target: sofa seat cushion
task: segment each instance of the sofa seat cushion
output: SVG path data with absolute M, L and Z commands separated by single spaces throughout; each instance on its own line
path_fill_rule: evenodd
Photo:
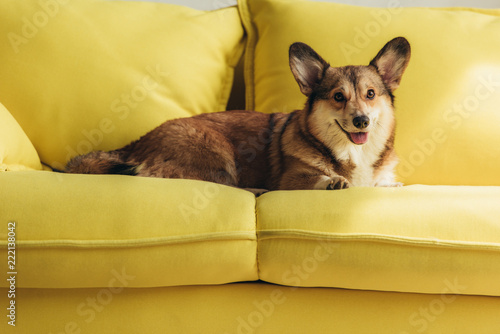
M 12 221 L 16 222 L 17 287 L 45 288 L 106 287 L 111 284 L 110 277 L 134 277 L 128 287 L 144 287 L 207 284 L 216 284 L 257 279 L 255 221 L 255 198 L 250 192 L 206 182 L 189 180 L 161 179 L 108 175 L 75 175 L 38 171 L 4 173 L 0 173 L 1 197 L 9 199 L 0 202 L 0 247 L 5 250 L 7 241 L 7 222 Z M 8 282 L 4 280 L 0 286 L 5 287 Z
M 0 76 L 1 101 L 17 120 L 36 148 L 43 162 L 60 170 L 72 156 L 95 150 L 109 150 L 124 146 L 169 119 L 225 110 L 232 86 L 234 69 L 243 51 L 243 30 L 237 9 L 233 7 L 212 11 L 202 11 L 176 5 L 147 2 L 92 0 L 5 0 L 0 2 Z
M 450 293 L 500 296 L 500 209 L 500 187 L 432 186 L 415 185 L 399 188 L 354 188 L 338 191 L 282 191 L 265 194 L 257 200 L 259 272 L 261 280 L 286 285 L 312 287 L 316 286 L 389 291 L 428 293 Z
M 395 147 L 401 159 L 397 171 L 399 180 L 407 184 L 458 185 L 500 185 L 498 174 L 500 166 L 500 134 L 498 130 L 500 97 L 500 9 L 482 10 L 462 8 L 447 9 L 437 8 L 401 8 L 398 1 L 388 1 L 388 8 L 363 7 L 317 1 L 293 0 L 240 0 L 239 4 L 248 37 L 248 45 L 245 53 L 245 76 L 247 91 L 247 108 L 265 112 L 287 112 L 304 107 L 305 100 L 289 68 L 288 49 L 291 44 L 298 41 L 308 44 L 334 66 L 366 65 L 389 40 L 399 36 L 405 37 L 411 45 L 412 56 L 399 88 L 395 92 L 396 117 L 397 122 Z

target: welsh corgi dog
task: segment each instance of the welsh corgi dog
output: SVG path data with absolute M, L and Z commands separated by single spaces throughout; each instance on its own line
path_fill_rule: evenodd
M 246 189 L 258 193 L 268 190 L 289 190 L 310 189 L 333 190 L 351 187 L 378 186 L 400 186 L 395 180 L 394 169 L 398 161 L 394 148 L 395 130 L 394 93 L 410 60 L 411 46 L 405 38 L 399 37 L 388 42 L 371 61 L 367 66 L 332 67 L 308 45 L 298 42 L 289 47 L 289 63 L 291 71 L 301 91 L 307 98 L 304 108 L 290 113 L 265 114 L 253 111 L 224 111 L 167 121 L 127 146 L 113 151 L 97 151 L 70 159 L 65 172 L 93 174 L 120 174 L 150 177 L 194 179 L 213 182 Z

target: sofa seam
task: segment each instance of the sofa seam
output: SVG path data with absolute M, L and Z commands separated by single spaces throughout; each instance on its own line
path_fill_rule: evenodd
M 217 103 L 218 104 L 217 109 L 226 110 L 231 94 L 231 90 L 234 84 L 235 70 L 237 66 L 240 59 L 244 57 L 246 41 L 245 36 L 246 32 L 240 18 L 240 22 L 242 29 L 242 35 L 237 44 L 237 46 L 235 49 L 228 52 L 228 62 L 226 62 L 226 73 L 220 95 L 219 95 Z M 238 17 L 240 17 L 240 14 L 238 10 L 238 5 L 228 7 L 219 9 L 217 10 L 226 10 L 230 9 L 235 8 L 238 13 Z
M 257 275 L 257 279 L 259 280 L 261 279 L 260 266 L 259 256 L 260 252 L 259 232 L 258 225 L 259 227 L 258 220 L 258 203 L 259 199 L 255 197 L 255 204 L 254 208 L 255 214 L 255 227 L 256 247 L 256 257 Z
M 254 94 L 255 96 L 254 81 L 254 56 L 257 36 L 256 38 L 257 31 L 253 24 L 249 11 L 249 3 L 245 0 L 239 0 L 237 2 L 241 20 L 246 34 L 246 44 L 243 57 L 244 63 L 244 81 L 246 89 L 245 96 L 245 108 L 248 110 L 255 110 Z
M 432 239 L 428 239 L 412 237 L 396 237 L 387 235 L 373 234 L 366 233 L 362 234 L 357 233 L 353 234 L 346 233 L 342 234 L 322 233 L 314 233 L 298 230 L 290 230 L 286 231 L 280 230 L 266 230 L 264 231 L 259 231 L 257 236 L 260 241 L 275 239 L 291 239 L 318 240 L 348 242 L 353 242 L 357 241 L 366 242 L 375 242 L 414 246 L 427 246 L 450 249 L 468 249 L 496 251 L 500 251 L 500 244 L 496 244 L 491 242 L 479 242 L 459 241 Z
M 61 247 L 74 248 L 127 248 L 148 247 L 172 245 L 192 243 L 220 241 L 242 241 L 246 240 L 251 241 L 256 241 L 256 234 L 251 231 L 228 233 L 212 233 L 207 235 L 181 236 L 134 239 L 117 239 L 81 240 L 64 239 L 42 240 L 17 240 L 16 245 L 23 248 L 47 248 L 52 247 L 57 248 Z M 0 242 L 0 247 L 7 247 L 6 242 Z

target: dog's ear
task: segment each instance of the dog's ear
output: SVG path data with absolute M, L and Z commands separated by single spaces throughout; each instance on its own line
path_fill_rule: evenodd
M 410 60 L 411 50 L 409 42 L 403 37 L 397 37 L 390 41 L 382 48 L 374 59 L 370 63 L 370 65 L 374 66 L 378 71 L 386 85 L 391 91 L 393 91 L 398 88 L 403 74 Z
M 298 42 L 291 45 L 289 49 L 289 62 L 291 70 L 299 86 L 302 93 L 307 96 L 311 95 L 316 86 L 322 81 L 325 71 L 330 65 L 325 61 L 309 46 L 303 43 Z

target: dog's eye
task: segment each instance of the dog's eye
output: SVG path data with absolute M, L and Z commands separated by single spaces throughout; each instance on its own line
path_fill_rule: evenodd
M 373 89 L 369 89 L 367 92 L 367 98 L 371 100 L 374 99 L 375 95 L 375 91 Z
M 334 94 L 334 100 L 338 102 L 343 102 L 345 99 L 344 95 L 340 92 L 338 92 Z

